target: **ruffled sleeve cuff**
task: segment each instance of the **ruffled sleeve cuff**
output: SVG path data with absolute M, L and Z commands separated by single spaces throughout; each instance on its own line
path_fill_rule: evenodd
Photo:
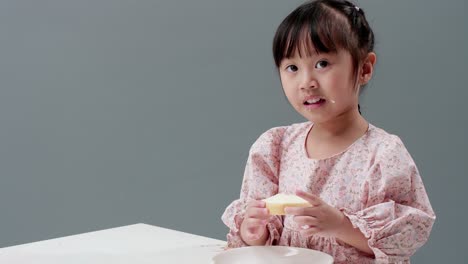
M 373 206 L 360 211 L 355 212 L 345 209 L 340 209 L 350 221 L 354 228 L 358 228 L 368 240 L 368 245 L 372 250 L 378 263 L 409 263 L 409 259 L 412 254 L 427 241 L 435 218 L 434 214 L 425 212 L 416 208 L 402 205 L 390 200 L 390 201 Z
M 368 244 L 375 256 L 377 263 L 405 263 L 408 261 L 408 257 L 389 256 L 382 250 L 378 244 L 379 231 L 383 229 L 386 225 L 395 219 L 394 206 L 394 201 L 381 204 L 379 206 L 367 208 L 361 211 L 353 212 L 344 208 L 340 209 L 343 213 L 350 221 L 354 228 L 358 228 L 365 237 L 368 238 Z

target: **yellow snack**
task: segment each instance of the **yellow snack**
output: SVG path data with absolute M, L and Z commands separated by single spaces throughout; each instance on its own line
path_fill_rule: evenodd
M 306 207 L 311 206 L 311 204 L 302 198 L 295 195 L 289 195 L 280 193 L 270 197 L 262 200 L 266 202 L 266 207 L 269 211 L 271 215 L 285 215 L 284 209 L 287 207 Z

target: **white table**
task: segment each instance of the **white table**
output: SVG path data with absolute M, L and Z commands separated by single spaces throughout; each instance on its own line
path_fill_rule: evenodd
M 0 249 L 0 263 L 5 264 L 103 264 L 137 264 L 194 263 L 211 263 L 211 258 L 224 249 L 227 242 L 145 224 L 136 224 L 126 226 L 54 239 L 15 246 Z

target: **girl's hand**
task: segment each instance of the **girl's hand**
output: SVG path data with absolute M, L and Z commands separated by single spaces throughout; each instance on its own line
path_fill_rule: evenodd
M 312 194 L 297 190 L 296 195 L 308 201 L 313 206 L 307 207 L 289 207 L 285 209 L 286 214 L 294 215 L 294 221 L 302 228 L 301 233 L 305 236 L 310 236 L 317 233 L 336 237 L 339 233 L 341 228 L 345 222 L 346 216 L 339 210 L 334 207 L 329 205 L 316 196 Z
M 266 206 L 265 202 L 260 200 L 253 200 L 249 202 L 246 208 L 244 219 L 241 225 L 241 235 L 243 239 L 247 244 L 252 244 L 248 242 L 255 242 L 255 241 L 265 237 L 267 221 L 270 215 Z

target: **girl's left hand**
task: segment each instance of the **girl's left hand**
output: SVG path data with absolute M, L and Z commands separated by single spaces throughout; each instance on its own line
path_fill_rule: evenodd
M 341 211 L 334 207 L 329 205 L 313 194 L 297 190 L 296 195 L 308 201 L 313 206 L 305 207 L 287 207 L 285 210 L 286 214 L 290 215 L 294 215 L 294 220 L 301 228 L 302 235 L 306 236 L 310 236 L 317 233 L 336 237 L 338 234 L 345 221 L 346 217 Z

